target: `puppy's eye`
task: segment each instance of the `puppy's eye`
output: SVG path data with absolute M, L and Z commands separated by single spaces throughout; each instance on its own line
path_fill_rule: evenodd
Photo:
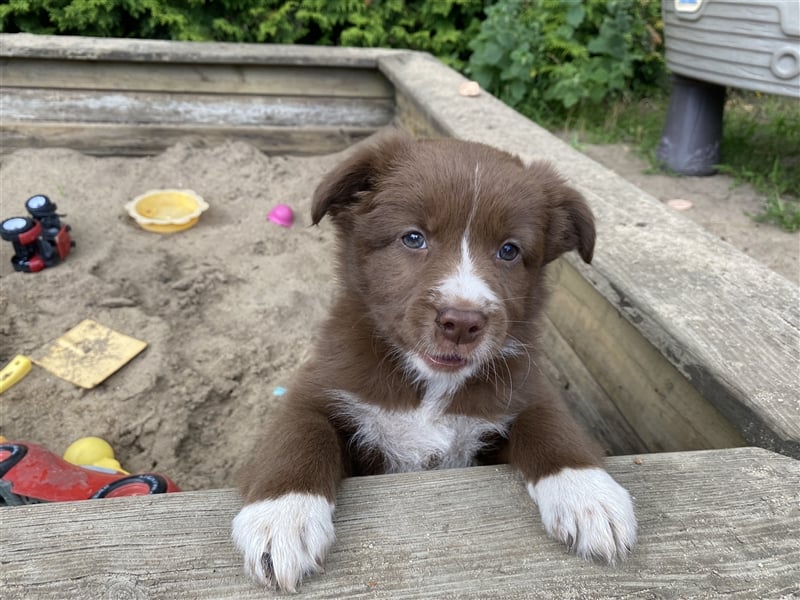
M 514 244 L 509 242 L 504 244 L 498 251 L 497 256 L 500 259 L 506 261 L 513 261 L 519 255 L 520 251 L 519 247 Z
M 412 231 L 403 235 L 401 238 L 402 243 L 407 247 L 411 249 L 425 249 L 427 246 L 425 238 L 421 233 L 416 231 Z

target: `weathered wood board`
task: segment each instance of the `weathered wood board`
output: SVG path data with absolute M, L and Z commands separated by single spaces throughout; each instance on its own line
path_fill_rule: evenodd
M 374 69 L 378 58 L 403 53 L 404 51 L 376 48 L 358 48 L 288 45 L 274 44 L 204 43 L 175 41 L 77 37 L 21 34 L 5 34 L 1 37 L 2 55 L 6 57 L 85 61 L 126 61 L 149 64 L 158 63 L 193 63 L 220 64 L 331 67 L 346 67 L 358 69 Z
M 228 137 L 244 139 L 268 153 L 325 153 L 337 151 L 389 124 L 394 116 L 394 89 L 377 68 L 377 58 L 391 51 L 375 50 L 359 53 L 349 49 L 287 46 L 200 44 L 127 40 L 122 44 L 107 40 L 58 38 L 17 34 L 0 37 L 0 83 L 3 99 L 3 130 L 0 152 L 9 152 L 17 148 L 59 144 L 94 154 L 154 154 L 177 142 L 195 138 L 219 139 L 224 127 Z
M 326 574 L 308 579 L 297 597 L 318 598 L 643 598 L 788 598 L 800 593 L 800 462 L 757 448 L 610 458 L 609 470 L 634 495 L 640 526 L 639 544 L 629 562 L 614 567 L 585 563 L 545 536 L 534 505 L 513 470 L 503 466 L 349 479 L 341 487 L 336 515 L 337 539 L 326 565 Z M 240 560 L 230 541 L 230 522 L 241 502 L 231 489 L 150 497 L 126 498 L 9 508 L 0 512 L 0 587 L 4 599 L 53 598 L 262 598 L 271 596 L 242 576 Z
M 6 59 L 3 64 L 3 85 L 10 87 L 41 87 L 45 88 L 123 91 L 164 91 L 202 94 L 207 93 L 245 94 L 314 97 L 350 97 L 387 99 L 393 96 L 393 88 L 375 69 L 361 70 L 329 66 L 325 67 L 268 65 L 204 65 L 187 56 L 187 63 L 148 63 L 99 61 L 81 62 L 64 60 Z
M 166 125 L 225 126 L 231 128 L 242 126 L 288 127 L 297 128 L 299 122 L 304 127 L 322 127 L 334 124 L 340 127 L 352 127 L 375 130 L 386 125 L 394 116 L 393 102 L 389 97 L 366 103 L 361 98 L 319 98 L 310 96 L 288 99 L 283 96 L 264 96 L 250 95 L 233 98 L 229 96 L 209 93 L 135 92 L 121 93 L 78 90 L 51 90 L 10 88 L 3 91 L 3 109 L 22 121 L 39 122 L 47 121 L 85 123 L 154 123 Z
M 629 421 L 626 415 L 606 392 L 572 347 L 549 320 L 545 319 L 542 334 L 542 347 L 547 350 L 538 354 L 536 358 L 537 365 L 557 391 L 583 429 L 589 433 L 605 450 L 606 455 L 613 456 L 649 452 L 650 450 Z
M 556 283 L 547 314 L 553 325 L 595 380 L 608 395 L 650 452 L 690 450 L 743 446 L 747 443 L 731 424 L 645 339 L 635 329 L 625 318 L 565 260 L 553 268 Z

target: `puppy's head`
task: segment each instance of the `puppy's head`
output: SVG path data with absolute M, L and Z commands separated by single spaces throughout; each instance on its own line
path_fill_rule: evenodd
M 571 188 L 544 162 L 526 166 L 516 157 L 485 145 L 455 140 L 417 140 L 394 132 L 358 150 L 323 180 L 314 194 L 312 217 L 316 225 L 327 213 L 337 226 L 344 294 L 369 321 L 370 334 L 379 336 L 416 378 L 458 384 L 495 361 L 524 354 L 534 335 L 532 323 L 542 305 L 542 267 L 567 251 L 577 250 L 584 261 L 591 262 L 595 237 L 592 214 L 580 194 Z

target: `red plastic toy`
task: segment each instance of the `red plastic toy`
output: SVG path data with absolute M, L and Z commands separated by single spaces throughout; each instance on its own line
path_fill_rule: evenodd
M 176 484 L 163 475 L 149 473 L 129 475 L 98 467 L 82 467 L 71 464 L 50 451 L 36 444 L 25 442 L 2 442 L 0 446 L 0 505 L 16 505 L 101 498 L 148 495 L 180 491 Z
M 26 207 L 31 217 L 13 217 L 0 222 L 0 238 L 13 243 L 14 253 L 11 259 L 12 265 L 16 271 L 33 273 L 58 264 L 66 259 L 75 243 L 70 236 L 70 226 L 61 223 L 60 218 L 65 215 L 56 214 L 57 206 L 45 195 L 38 194 L 26 200 Z

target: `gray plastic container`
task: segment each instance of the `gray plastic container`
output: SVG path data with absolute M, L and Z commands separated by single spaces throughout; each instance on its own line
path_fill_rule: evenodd
M 662 0 L 667 67 L 673 72 L 689 78 L 715 83 L 720 85 L 800 98 L 800 0 Z
M 715 173 L 720 159 L 719 151 L 726 86 L 788 96 L 800 99 L 800 0 L 662 0 L 667 66 L 673 72 L 670 104 L 660 144 L 656 152 L 659 161 L 673 171 L 687 175 L 709 175 Z

